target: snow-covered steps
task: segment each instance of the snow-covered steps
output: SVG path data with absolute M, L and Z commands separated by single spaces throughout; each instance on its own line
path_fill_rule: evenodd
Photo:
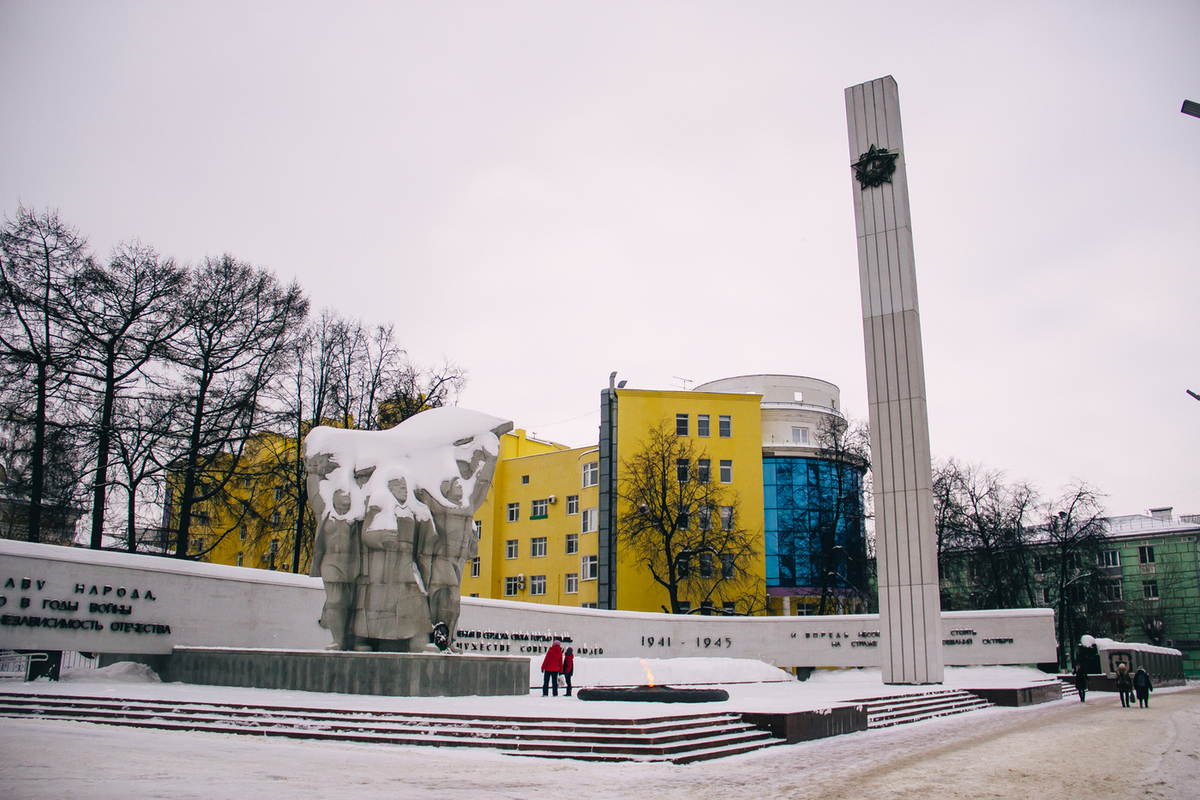
M 1058 679 L 1062 687 L 1062 695 L 1063 699 L 1069 698 L 1074 699 L 1078 699 L 1078 690 L 1074 682 L 1074 678 L 1059 676 Z
M 690 714 L 619 720 L 417 714 L 119 699 L 0 692 L 0 717 L 37 717 L 157 729 L 262 735 L 292 738 L 433 746 L 490 747 L 514 755 L 609 761 L 664 761 L 686 763 L 756 750 L 781 741 L 743 721 L 740 715 L 727 713 Z
M 963 713 L 993 706 L 989 702 L 967 691 L 959 690 L 937 690 L 926 692 L 871 698 L 855 701 L 867 705 L 868 729 L 878 729 L 906 723 L 916 722 L 938 717 Z

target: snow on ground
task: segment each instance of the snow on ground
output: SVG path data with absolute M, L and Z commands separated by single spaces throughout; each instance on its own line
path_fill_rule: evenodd
M 301 741 L 234 735 L 154 731 L 35 719 L 0 720 L 0 797 L 116 799 L 135 797 L 261 800 L 265 797 L 314 798 L 345 796 L 360 800 L 474 798 L 675 798 L 860 800 L 864 798 L 1023 798 L 1054 797 L 1179 799 L 1200 797 L 1200 689 L 1156 690 L 1149 709 L 1122 709 L 1115 695 L 1091 693 L 1086 705 L 1073 699 L 1021 709 L 996 708 L 877 731 L 864 732 L 694 764 L 607 764 L 523 758 L 475 748 L 433 748 Z M 814 685 L 847 683 L 833 674 L 816 676 Z M 151 685 L 107 685 L 112 691 L 151 690 Z M 539 698 L 540 708 L 576 708 Z M 200 694 L 222 694 L 212 688 L 192 687 Z

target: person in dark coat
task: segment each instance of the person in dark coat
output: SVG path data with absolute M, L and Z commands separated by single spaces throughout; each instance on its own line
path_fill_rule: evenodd
M 547 696 L 551 686 L 553 689 L 553 696 L 558 697 L 558 675 L 562 671 L 563 657 L 560 641 L 556 638 L 543 660 L 541 667 L 544 676 L 543 685 L 543 696 Z
M 1133 688 L 1139 702 L 1139 707 L 1148 708 L 1148 700 L 1149 694 L 1153 689 L 1150 677 L 1144 668 L 1139 667 L 1132 679 Z
M 572 683 L 574 655 L 572 647 L 568 647 L 565 652 L 562 663 L 562 674 L 564 677 L 566 687 L 565 690 L 565 696 L 571 696 L 572 690 Z
M 1077 665 L 1074 673 L 1075 677 L 1075 683 L 1081 702 L 1085 702 L 1086 693 L 1089 687 L 1089 680 L 1086 668 L 1082 663 Z
M 1127 708 L 1131 706 L 1132 696 L 1132 677 L 1129 672 L 1128 665 L 1124 663 L 1120 663 L 1117 667 L 1115 683 L 1117 689 L 1120 695 L 1122 706 Z

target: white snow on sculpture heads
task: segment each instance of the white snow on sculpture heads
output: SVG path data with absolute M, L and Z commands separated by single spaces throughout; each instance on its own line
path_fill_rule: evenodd
M 332 632 L 334 649 L 371 649 L 381 640 L 406 640 L 408 649 L 423 649 L 434 624 L 443 623 L 450 632 L 451 645 L 458 614 L 457 602 L 465 560 L 478 553 L 469 520 L 485 500 L 499 453 L 499 436 L 512 429 L 512 422 L 459 407 L 426 410 L 389 430 L 371 432 L 322 427 L 312 430 L 305 439 L 305 461 L 309 476 L 310 503 L 317 521 L 312 574 L 324 578 L 327 599 L 320 623 Z

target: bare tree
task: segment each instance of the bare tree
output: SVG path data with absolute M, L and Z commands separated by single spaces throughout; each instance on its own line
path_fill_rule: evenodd
M 1056 612 L 1061 664 L 1076 664 L 1076 648 L 1079 636 L 1085 633 L 1105 633 L 1099 627 L 1102 597 L 1101 589 L 1103 577 L 1099 568 L 1100 553 L 1106 544 L 1104 513 L 1101 492 L 1086 483 L 1077 481 L 1059 497 L 1046 504 L 1041 510 L 1046 521 L 1037 531 L 1053 577 L 1053 602 Z
M 737 494 L 714 479 L 706 452 L 696 450 L 693 440 L 676 436 L 674 427 L 665 421 L 649 429 L 638 451 L 622 463 L 618 495 L 620 506 L 616 535 L 633 556 L 668 593 L 671 613 L 683 613 L 683 603 L 704 609 L 726 602 L 740 602 L 746 612 L 759 611 L 766 593 L 751 567 L 761 552 L 761 531 L 751 531 L 743 527 Z
M 808 550 L 811 575 L 819 576 L 820 598 L 816 614 L 839 613 L 846 599 L 856 599 L 865 605 L 868 599 L 863 477 L 870 467 L 870 440 L 868 427 L 862 423 L 852 423 L 841 417 L 829 415 L 821 420 L 816 433 L 819 460 L 808 489 L 809 512 L 803 515 L 808 529 Z M 844 595 L 839 605 L 837 595 Z
M 184 300 L 184 312 L 190 323 L 172 348 L 172 359 L 182 373 L 181 398 L 186 409 L 186 430 L 181 432 L 184 445 L 178 461 L 179 486 L 175 557 L 188 558 L 188 539 L 194 506 L 220 496 L 238 467 L 244 447 L 258 424 L 263 391 L 294 354 L 293 342 L 306 315 L 308 303 L 298 285 L 281 286 L 274 275 L 226 256 L 207 260 L 194 276 Z
M 86 239 L 60 219 L 55 211 L 39 213 L 19 206 L 15 220 L 6 221 L 0 233 L 0 358 L 4 363 L 4 380 L 11 393 L 24 395 L 8 409 L 12 423 L 33 428 L 28 473 L 29 508 L 26 516 L 28 541 L 37 542 L 41 537 L 43 505 L 47 479 L 46 462 L 55 393 L 68 384 L 67 364 L 76 357 L 77 333 L 67 324 L 74 299 L 70 291 L 79 273 L 90 264 Z
M 95 445 L 90 546 L 93 550 L 102 547 L 107 501 L 110 461 L 114 435 L 114 414 L 118 395 L 141 377 L 142 371 L 153 358 L 164 356 L 167 345 L 189 321 L 178 303 L 185 284 L 185 271 L 140 242 L 132 241 L 116 247 L 106 267 L 90 261 L 74 278 L 75 303 L 70 308 L 72 322 L 80 334 L 80 347 L 75 358 L 67 368 L 94 400 L 93 431 Z
M 1035 588 L 1032 582 L 1033 531 L 1029 519 L 1038 495 L 1024 482 L 1007 482 L 1002 473 L 950 460 L 935 467 L 933 490 L 943 608 L 1017 608 L 1035 605 Z
M 380 429 L 387 429 L 424 410 L 453 404 L 466 384 L 467 371 L 450 360 L 444 360 L 438 368 L 422 369 L 410 363 L 406 363 L 396 376 L 387 395 L 380 404 L 377 424 Z

